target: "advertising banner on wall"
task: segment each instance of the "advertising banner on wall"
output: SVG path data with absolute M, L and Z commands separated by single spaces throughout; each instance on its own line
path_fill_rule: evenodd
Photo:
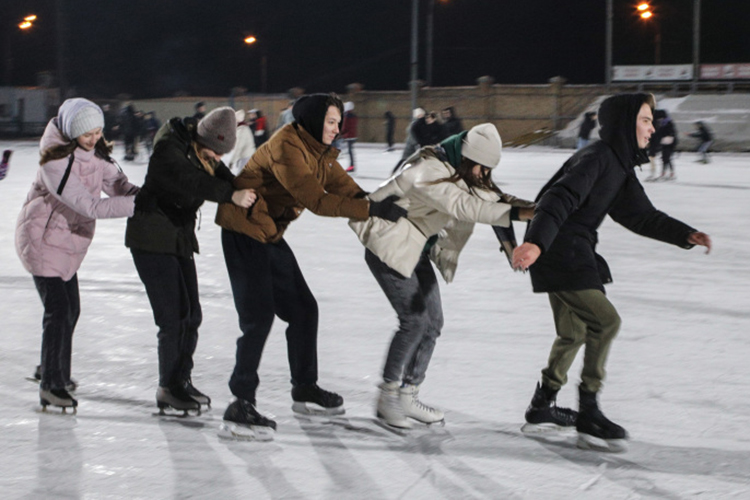
M 746 63 L 742 64 L 705 64 L 700 66 L 700 79 L 704 80 L 719 79 L 750 79 L 750 63 Z
M 632 66 L 613 66 L 613 81 L 661 81 L 692 80 L 693 76 L 693 66 L 689 64 L 684 65 L 654 65 Z

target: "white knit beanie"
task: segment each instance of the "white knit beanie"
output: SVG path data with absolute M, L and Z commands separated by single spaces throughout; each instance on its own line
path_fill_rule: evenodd
M 104 116 L 100 107 L 94 103 L 84 98 L 71 98 L 63 102 L 58 111 L 57 120 L 57 125 L 64 136 L 71 140 L 73 140 L 86 133 L 95 129 L 104 127 Z
M 495 126 L 490 123 L 484 123 L 471 128 L 463 140 L 461 152 L 462 156 L 467 158 L 485 167 L 494 168 L 499 164 L 501 158 L 502 142 L 501 138 Z

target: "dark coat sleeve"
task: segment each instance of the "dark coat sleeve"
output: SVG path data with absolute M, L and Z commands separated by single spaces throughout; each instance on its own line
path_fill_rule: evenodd
M 697 230 L 684 223 L 656 209 L 650 201 L 639 181 L 633 175 L 629 176 L 618 197 L 609 212 L 612 219 L 637 234 L 688 249 L 694 246 L 687 241 L 688 236 Z
M 220 162 L 215 169 L 215 174 L 216 178 L 232 183 L 235 177 L 235 176 L 227 166 L 222 162 Z
M 557 235 L 561 226 L 568 218 L 587 198 L 603 169 L 602 164 L 595 156 L 589 155 L 573 160 L 569 160 L 556 175 L 557 179 L 541 196 L 536 206 L 535 213 L 526 233 L 525 241 L 536 244 L 544 252 L 548 249 Z
M 181 149 L 172 143 L 168 143 L 154 152 L 149 164 L 149 175 L 160 191 L 171 194 L 176 197 L 196 198 L 216 202 L 230 202 L 234 190 L 231 183 L 224 179 L 210 175 L 203 170 L 192 164 Z

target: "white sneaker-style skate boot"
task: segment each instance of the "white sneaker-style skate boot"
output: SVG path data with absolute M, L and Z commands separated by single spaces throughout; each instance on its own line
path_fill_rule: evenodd
M 408 421 L 400 400 L 399 387 L 399 382 L 384 382 L 379 385 L 380 393 L 378 398 L 376 415 L 388 425 L 393 427 L 406 429 L 411 428 L 411 423 Z
M 399 396 L 400 402 L 406 416 L 414 419 L 425 424 L 431 424 L 444 421 L 444 413 L 440 410 L 424 404 L 418 398 L 419 390 L 419 386 L 406 384 L 399 389 Z

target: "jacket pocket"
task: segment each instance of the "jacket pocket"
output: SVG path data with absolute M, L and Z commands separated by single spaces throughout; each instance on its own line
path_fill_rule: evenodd
M 125 238 L 125 246 L 131 248 L 149 252 L 175 254 L 177 251 L 177 243 L 178 233 L 177 229 L 163 212 L 159 211 L 150 212 L 136 211 L 132 217 L 128 219 Z

